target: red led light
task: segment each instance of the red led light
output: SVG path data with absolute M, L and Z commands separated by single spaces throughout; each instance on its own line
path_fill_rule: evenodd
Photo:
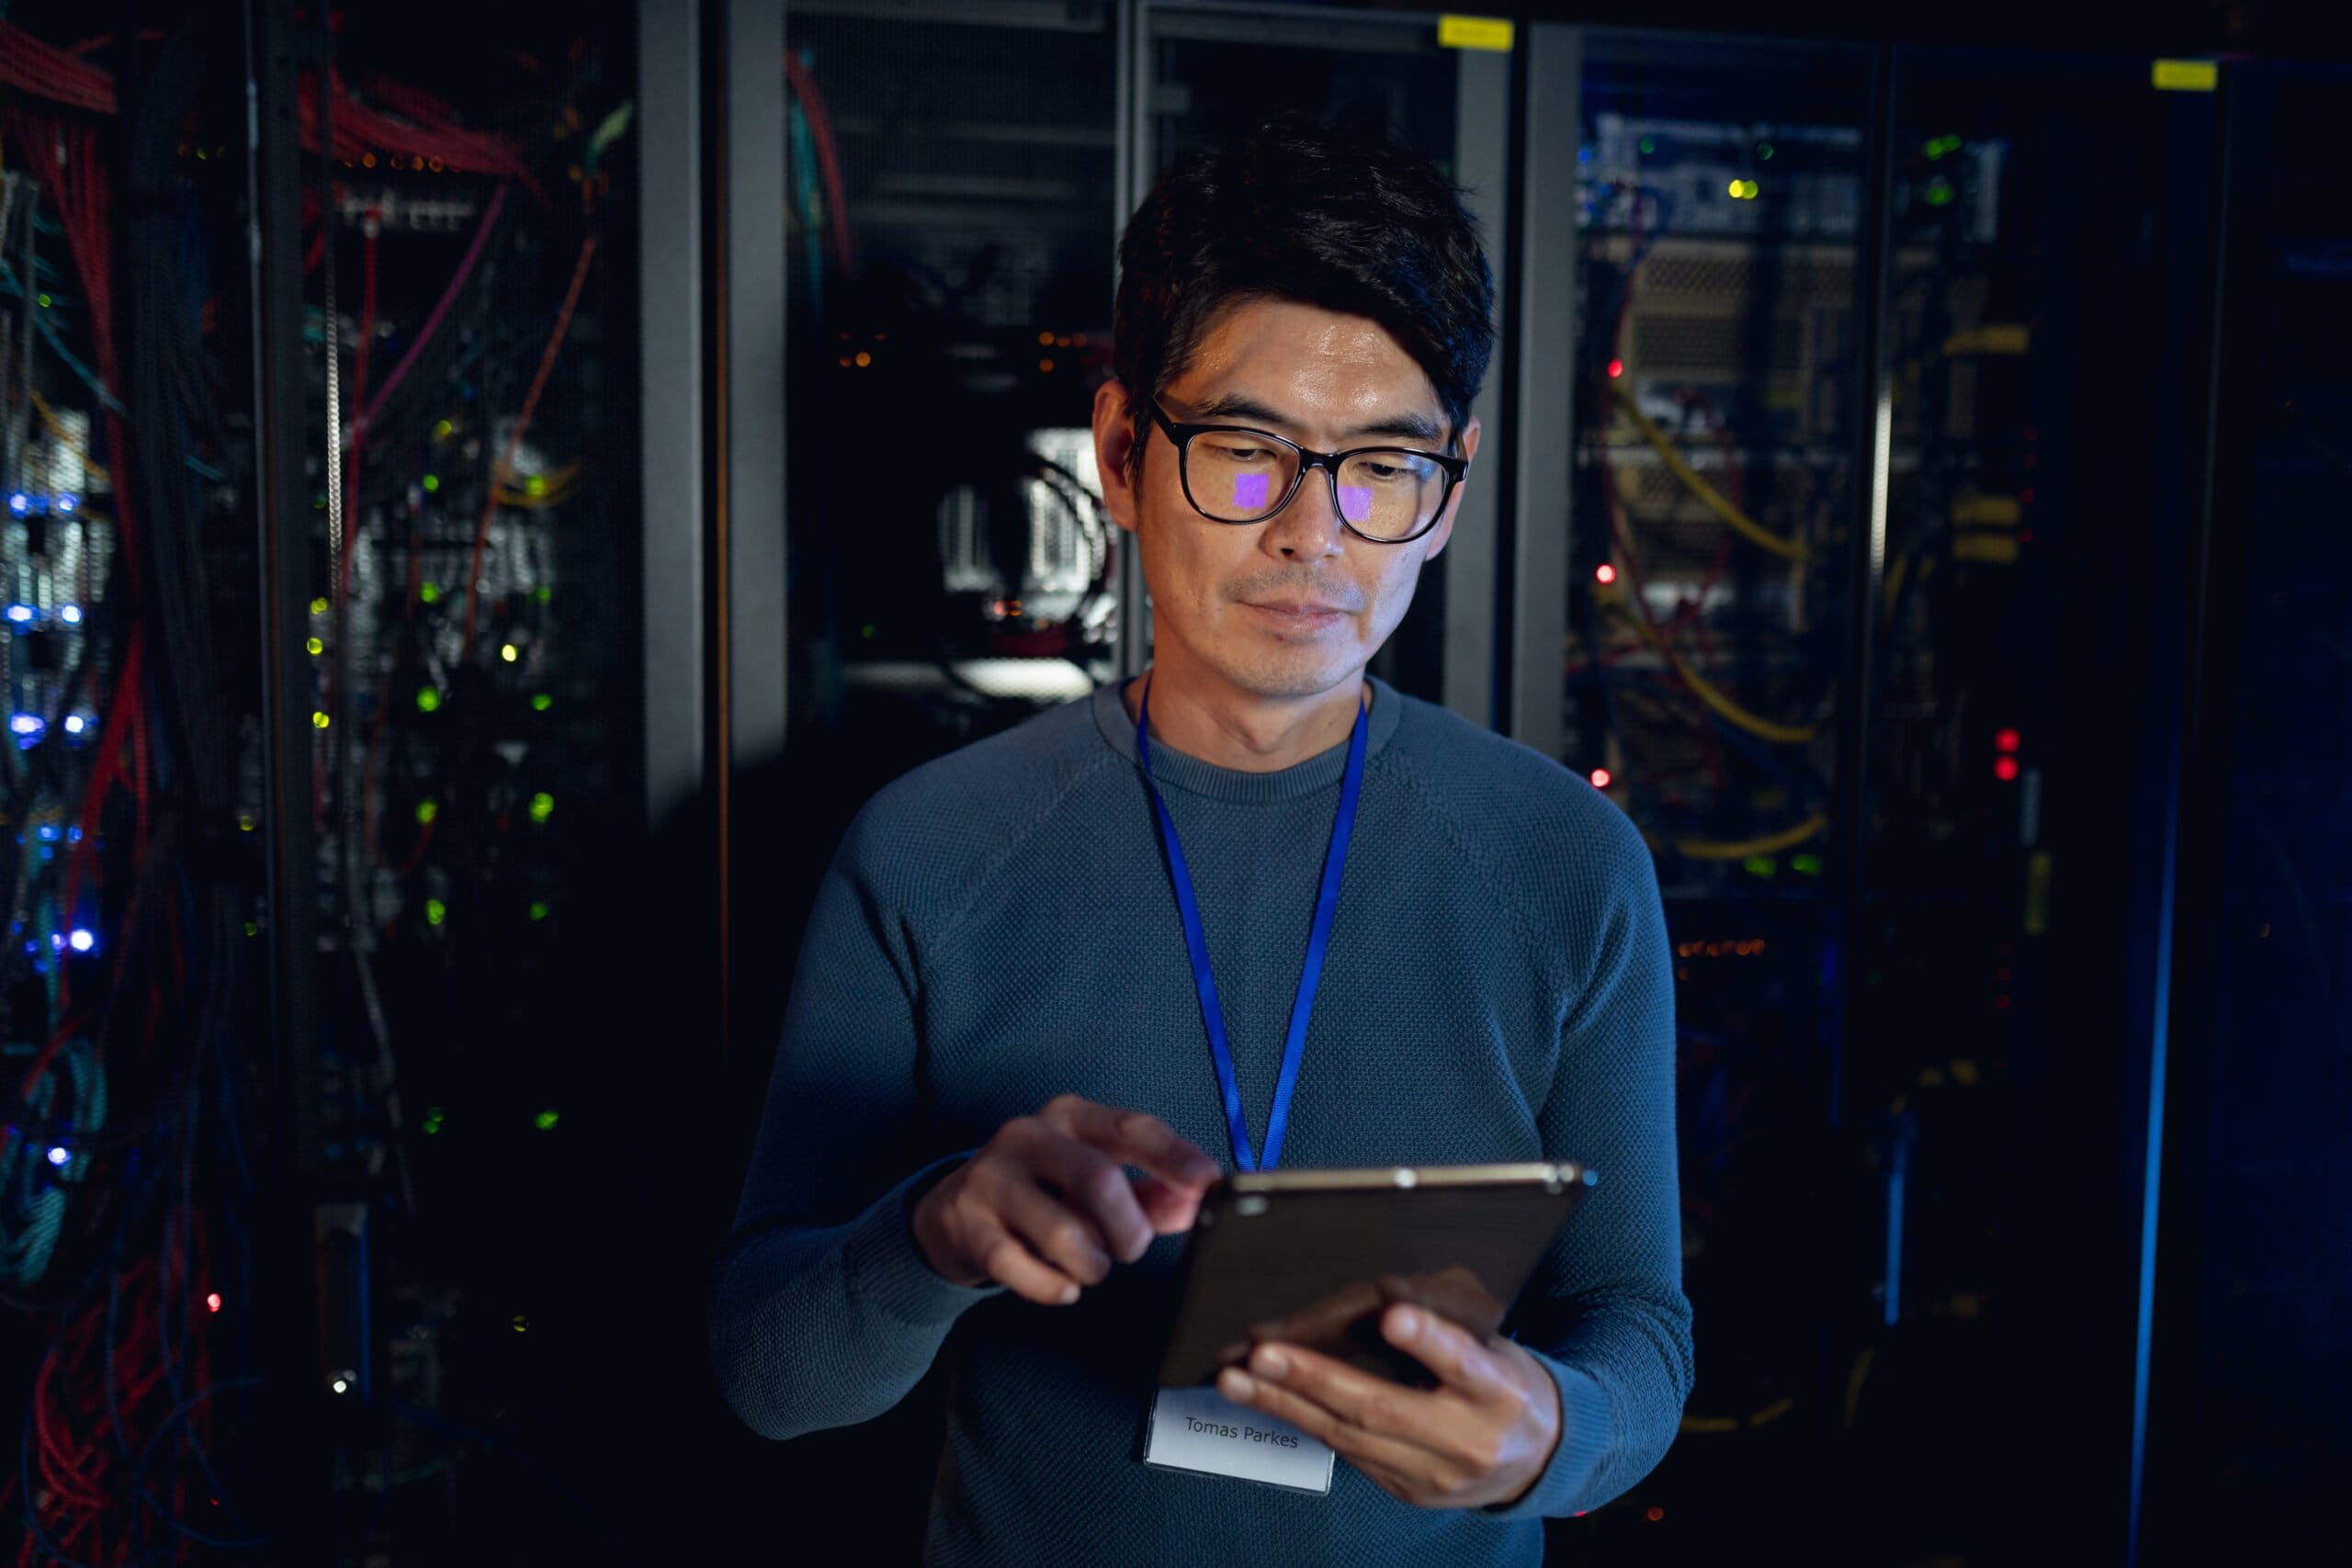
M 205 1298 L 205 1303 L 209 1312 L 217 1314 L 221 1310 L 222 1297 L 217 1292 L 210 1292 Z
M 2005 753 L 2015 753 L 2019 750 L 2021 739 L 2020 733 L 2016 728 L 2004 728 L 1997 730 L 1996 736 L 1996 750 Z
M 1612 781 L 1612 775 L 1606 768 L 1595 768 L 1589 775 L 1592 785 L 1597 789 L 1607 789 Z
M 1613 565 L 1605 562 L 1597 567 L 1595 574 L 1597 581 L 1603 584 L 1614 583 L 1618 574 Z
M 2019 765 L 2016 757 L 2005 755 L 1996 759 L 1995 770 L 1996 777 L 2003 782 L 2012 782 L 2018 779 L 2019 773 Z
M 1613 358 L 1608 363 L 1607 373 L 1611 378 L 1622 378 L 1623 371 L 1623 364 L 1622 359 Z

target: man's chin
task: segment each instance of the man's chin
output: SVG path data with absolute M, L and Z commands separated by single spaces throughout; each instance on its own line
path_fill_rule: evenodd
M 1308 660 L 1265 660 L 1221 671 L 1229 684 L 1253 696 L 1269 700 L 1287 700 L 1315 697 L 1331 691 L 1360 672 L 1363 665 L 1323 658 Z

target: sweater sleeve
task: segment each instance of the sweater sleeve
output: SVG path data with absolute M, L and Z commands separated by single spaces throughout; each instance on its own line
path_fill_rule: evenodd
M 1507 1518 L 1585 1513 L 1623 1495 L 1656 1467 L 1675 1437 L 1693 1378 L 1690 1308 L 1683 1292 L 1674 1096 L 1675 1036 L 1672 966 L 1654 866 L 1631 823 L 1612 811 L 1609 869 L 1589 980 L 1566 1008 L 1555 1076 L 1538 1121 L 1546 1156 L 1583 1163 L 1597 1174 L 1597 1184 L 1524 1292 L 1512 1331 L 1549 1371 L 1559 1391 L 1563 1427 L 1554 1459 L 1530 1493 L 1498 1515 Z
M 933 1272 L 911 1237 L 909 1205 L 962 1156 L 923 1161 L 919 1067 L 918 953 L 911 922 L 865 869 L 871 823 L 855 824 L 822 883 L 802 946 L 784 1032 L 735 1225 L 719 1258 L 707 1315 L 716 1381 L 728 1404 L 757 1433 L 779 1439 L 874 1417 L 897 1404 L 925 1373 L 958 1315 L 995 1292 L 953 1286 Z

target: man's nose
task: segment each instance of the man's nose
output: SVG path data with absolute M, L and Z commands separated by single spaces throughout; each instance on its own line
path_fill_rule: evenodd
M 1263 547 L 1290 559 L 1317 559 L 1340 553 L 1344 531 L 1333 500 L 1333 481 L 1329 469 L 1317 462 L 1306 469 L 1292 502 L 1272 520 L 1262 542 Z

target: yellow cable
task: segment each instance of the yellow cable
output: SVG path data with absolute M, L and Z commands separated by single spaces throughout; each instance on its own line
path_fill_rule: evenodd
M 1643 639 L 1669 661 L 1679 676 L 1706 706 L 1737 728 L 1762 739 L 1782 744 L 1802 744 L 1812 740 L 1817 733 L 1817 726 L 1790 726 L 1763 718 L 1746 710 L 1691 669 L 1658 635 L 1646 621 L 1611 595 L 1603 597 L 1606 605 L 1628 620 Z
M 1629 389 L 1619 379 L 1611 382 L 1611 390 L 1639 434 L 1654 448 L 1668 468 L 1702 504 L 1736 533 L 1764 549 L 1788 559 L 1804 559 L 1809 552 L 1804 544 L 1775 535 L 1743 512 L 1689 465 L 1666 434 L 1638 408 Z
M 1675 850 L 1685 858 L 1712 861 L 1743 861 L 1755 856 L 1777 854 L 1823 833 L 1828 825 L 1827 815 L 1819 813 L 1776 833 L 1744 840 L 1675 840 Z
M 62 423 L 52 408 L 38 391 L 34 390 L 30 395 L 36 411 L 42 422 L 60 443 L 65 446 L 84 465 L 87 478 L 94 479 L 101 485 L 110 487 L 110 481 L 106 469 L 96 464 L 85 448 L 77 442 Z

